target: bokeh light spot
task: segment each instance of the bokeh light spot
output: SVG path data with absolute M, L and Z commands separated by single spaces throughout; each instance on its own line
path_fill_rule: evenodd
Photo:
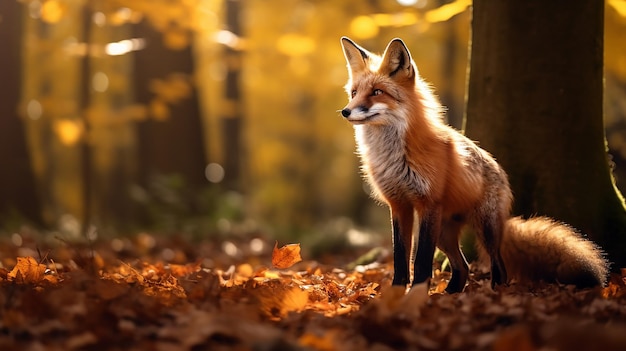
M 224 169 L 220 164 L 216 163 L 211 163 L 206 166 L 205 171 L 205 176 L 209 182 L 213 183 L 217 183 L 221 182 L 224 178 L 225 174 L 225 170 Z
M 101 72 L 96 72 L 98 73 L 95 73 L 92 79 L 92 85 L 94 90 L 98 92 L 104 92 L 108 89 L 109 85 L 109 79 L 107 75 L 105 73 Z
M 28 102 L 27 107 L 27 116 L 32 120 L 36 120 L 40 118 L 43 112 L 43 109 L 41 103 L 37 100 L 33 99 Z
M 367 39 L 375 37 L 379 32 L 379 27 L 375 21 L 369 16 L 358 16 L 351 21 L 350 26 L 350 31 L 355 38 L 362 39 Z

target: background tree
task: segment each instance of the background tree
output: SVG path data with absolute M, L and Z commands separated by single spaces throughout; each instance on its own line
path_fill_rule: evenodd
M 204 183 L 204 171 L 205 161 L 200 114 L 196 91 L 192 84 L 192 75 L 194 68 L 191 45 L 187 42 L 175 43 L 164 42 L 164 36 L 145 20 L 135 25 L 135 36 L 146 40 L 146 47 L 135 54 L 134 78 L 136 102 L 148 105 L 152 118 L 138 123 L 139 144 L 140 179 L 145 183 L 153 173 L 165 174 L 180 173 L 189 184 L 198 185 Z
M 5 216 L 9 213 L 13 213 L 23 216 L 36 223 L 41 223 L 41 209 L 36 190 L 33 170 L 31 165 L 23 122 L 18 113 L 18 107 L 21 89 L 20 68 L 22 63 L 21 50 L 21 30 L 23 14 L 21 5 L 14 1 L 5 1 L 0 4 L 0 14 L 4 15 L 0 19 L 0 43 L 4 49 L 4 53 L 0 57 L 0 80 L 2 84 L 0 88 L 0 104 L 3 108 L 0 117 L 0 162 L 4 165 L 0 175 L 0 218 Z
M 566 222 L 586 233 L 603 247 L 616 267 L 624 267 L 626 250 L 626 212 L 623 199 L 615 187 L 608 163 L 603 125 L 603 45 L 604 3 L 596 1 L 500 1 L 476 0 L 473 4 L 472 41 L 467 106 L 466 132 L 469 137 L 480 141 L 481 145 L 493 153 L 508 173 L 515 197 L 514 213 L 526 216 L 547 215 Z
M 141 209 L 137 209 L 143 225 L 156 225 L 164 229 L 172 230 L 181 225 L 182 216 L 199 215 L 197 190 L 206 184 L 205 171 L 206 162 L 202 123 L 198 96 L 193 77 L 195 68 L 192 46 L 190 41 L 191 32 L 173 20 L 161 27 L 158 15 L 143 20 L 134 26 L 134 36 L 145 41 L 145 48 L 136 52 L 134 56 L 133 84 L 136 103 L 147 106 L 149 118 L 137 122 L 137 168 L 140 187 L 145 189 L 148 197 L 141 201 Z M 161 203 L 156 208 L 154 203 Z

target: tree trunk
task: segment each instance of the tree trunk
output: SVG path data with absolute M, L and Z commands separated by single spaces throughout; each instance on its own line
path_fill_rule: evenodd
M 92 72 L 91 64 L 92 56 L 92 15 L 91 4 L 87 3 L 83 9 L 82 27 L 83 41 L 86 45 L 86 52 L 81 63 L 81 70 L 80 87 L 81 85 L 80 107 L 83 117 L 84 136 L 81 141 L 81 162 L 80 167 L 82 179 L 82 209 L 83 211 L 81 220 L 83 236 L 88 237 L 93 221 L 92 215 L 93 205 L 93 156 L 92 147 L 88 136 L 91 128 L 89 119 L 85 115 L 91 104 L 91 98 L 92 86 L 91 82 Z
M 0 109 L 0 162 L 3 166 L 0 172 L 0 217 L 5 217 L 8 212 L 14 212 L 37 224 L 43 224 L 41 208 L 35 185 L 35 178 L 27 145 L 24 123 L 18 114 L 18 105 L 20 100 L 21 84 L 21 45 L 23 29 L 22 24 L 22 11 L 24 7 L 21 3 L 14 1 L 2 1 L 0 5 L 0 43 L 3 48 L 3 52 L 0 56 Z
M 175 104 L 169 105 L 170 113 L 169 118 L 162 120 L 149 119 L 139 123 L 138 132 L 139 175 L 143 184 L 147 183 L 153 174 L 181 174 L 185 180 L 186 184 L 197 186 L 205 183 L 204 169 L 206 164 L 202 131 L 202 126 L 197 94 L 194 86 L 190 96 Z M 164 79 L 170 73 L 182 73 L 192 76 L 194 70 L 191 46 L 178 50 L 172 50 L 164 47 L 162 34 L 158 32 L 145 20 L 135 26 L 137 37 L 146 39 L 146 48 L 137 52 L 135 56 L 135 90 L 137 101 L 148 106 L 154 94 L 149 90 L 150 82 L 154 79 Z
M 591 0 L 577 1 L 501 1 L 477 0 L 473 2 L 472 41 L 466 122 L 466 134 L 494 154 L 509 175 L 515 198 L 514 213 L 525 216 L 546 215 L 568 223 L 586 234 L 604 248 L 615 268 L 626 267 L 626 212 L 623 200 L 614 185 L 607 159 L 603 120 L 603 36 L 604 2 Z
M 229 103 L 232 107 L 227 115 L 222 115 L 223 150 L 228 150 L 224 155 L 224 163 L 225 175 L 224 184 L 229 190 L 241 191 L 243 185 L 241 180 L 242 172 L 242 161 L 243 157 L 242 138 L 243 123 L 242 112 L 242 97 L 240 83 L 240 79 L 242 63 L 242 52 L 226 46 L 225 51 L 227 66 L 224 94 L 225 103 Z M 230 31 L 237 36 L 242 36 L 242 30 L 240 20 L 241 2 L 237 0 L 227 0 L 225 4 L 226 8 L 226 23 Z

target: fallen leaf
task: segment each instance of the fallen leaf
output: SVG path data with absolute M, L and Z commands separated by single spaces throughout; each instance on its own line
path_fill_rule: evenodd
M 37 262 L 34 258 L 30 257 L 17 257 L 17 263 L 11 272 L 7 273 L 7 278 L 14 281 L 18 283 L 36 283 L 41 281 L 44 277 L 46 266 Z
M 281 314 L 285 315 L 289 312 L 295 311 L 296 312 L 302 311 L 305 308 L 308 301 L 309 293 L 296 286 L 292 288 L 286 292 L 283 298 L 282 303 Z
M 336 332 L 332 330 L 330 331 L 319 335 L 312 333 L 306 333 L 299 338 L 300 345 L 317 350 L 324 351 L 332 351 L 337 349 L 336 344 L 335 346 Z
M 286 269 L 303 260 L 302 259 L 300 253 L 300 244 L 291 244 L 285 245 L 278 249 L 278 242 L 276 242 L 273 250 L 272 257 L 272 265 L 279 269 Z

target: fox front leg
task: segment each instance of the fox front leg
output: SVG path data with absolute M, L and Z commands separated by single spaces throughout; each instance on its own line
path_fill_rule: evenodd
M 413 207 L 405 204 L 403 205 L 390 206 L 391 210 L 392 228 L 393 255 L 394 261 L 394 273 L 392 285 L 406 286 L 409 281 L 409 267 L 411 255 L 411 249 L 413 237 Z
M 420 215 L 419 234 L 417 244 L 417 251 L 414 263 L 414 272 L 413 285 L 428 282 L 432 275 L 432 269 L 436 240 L 439 236 L 441 231 L 441 211 L 438 209 L 433 209 Z

